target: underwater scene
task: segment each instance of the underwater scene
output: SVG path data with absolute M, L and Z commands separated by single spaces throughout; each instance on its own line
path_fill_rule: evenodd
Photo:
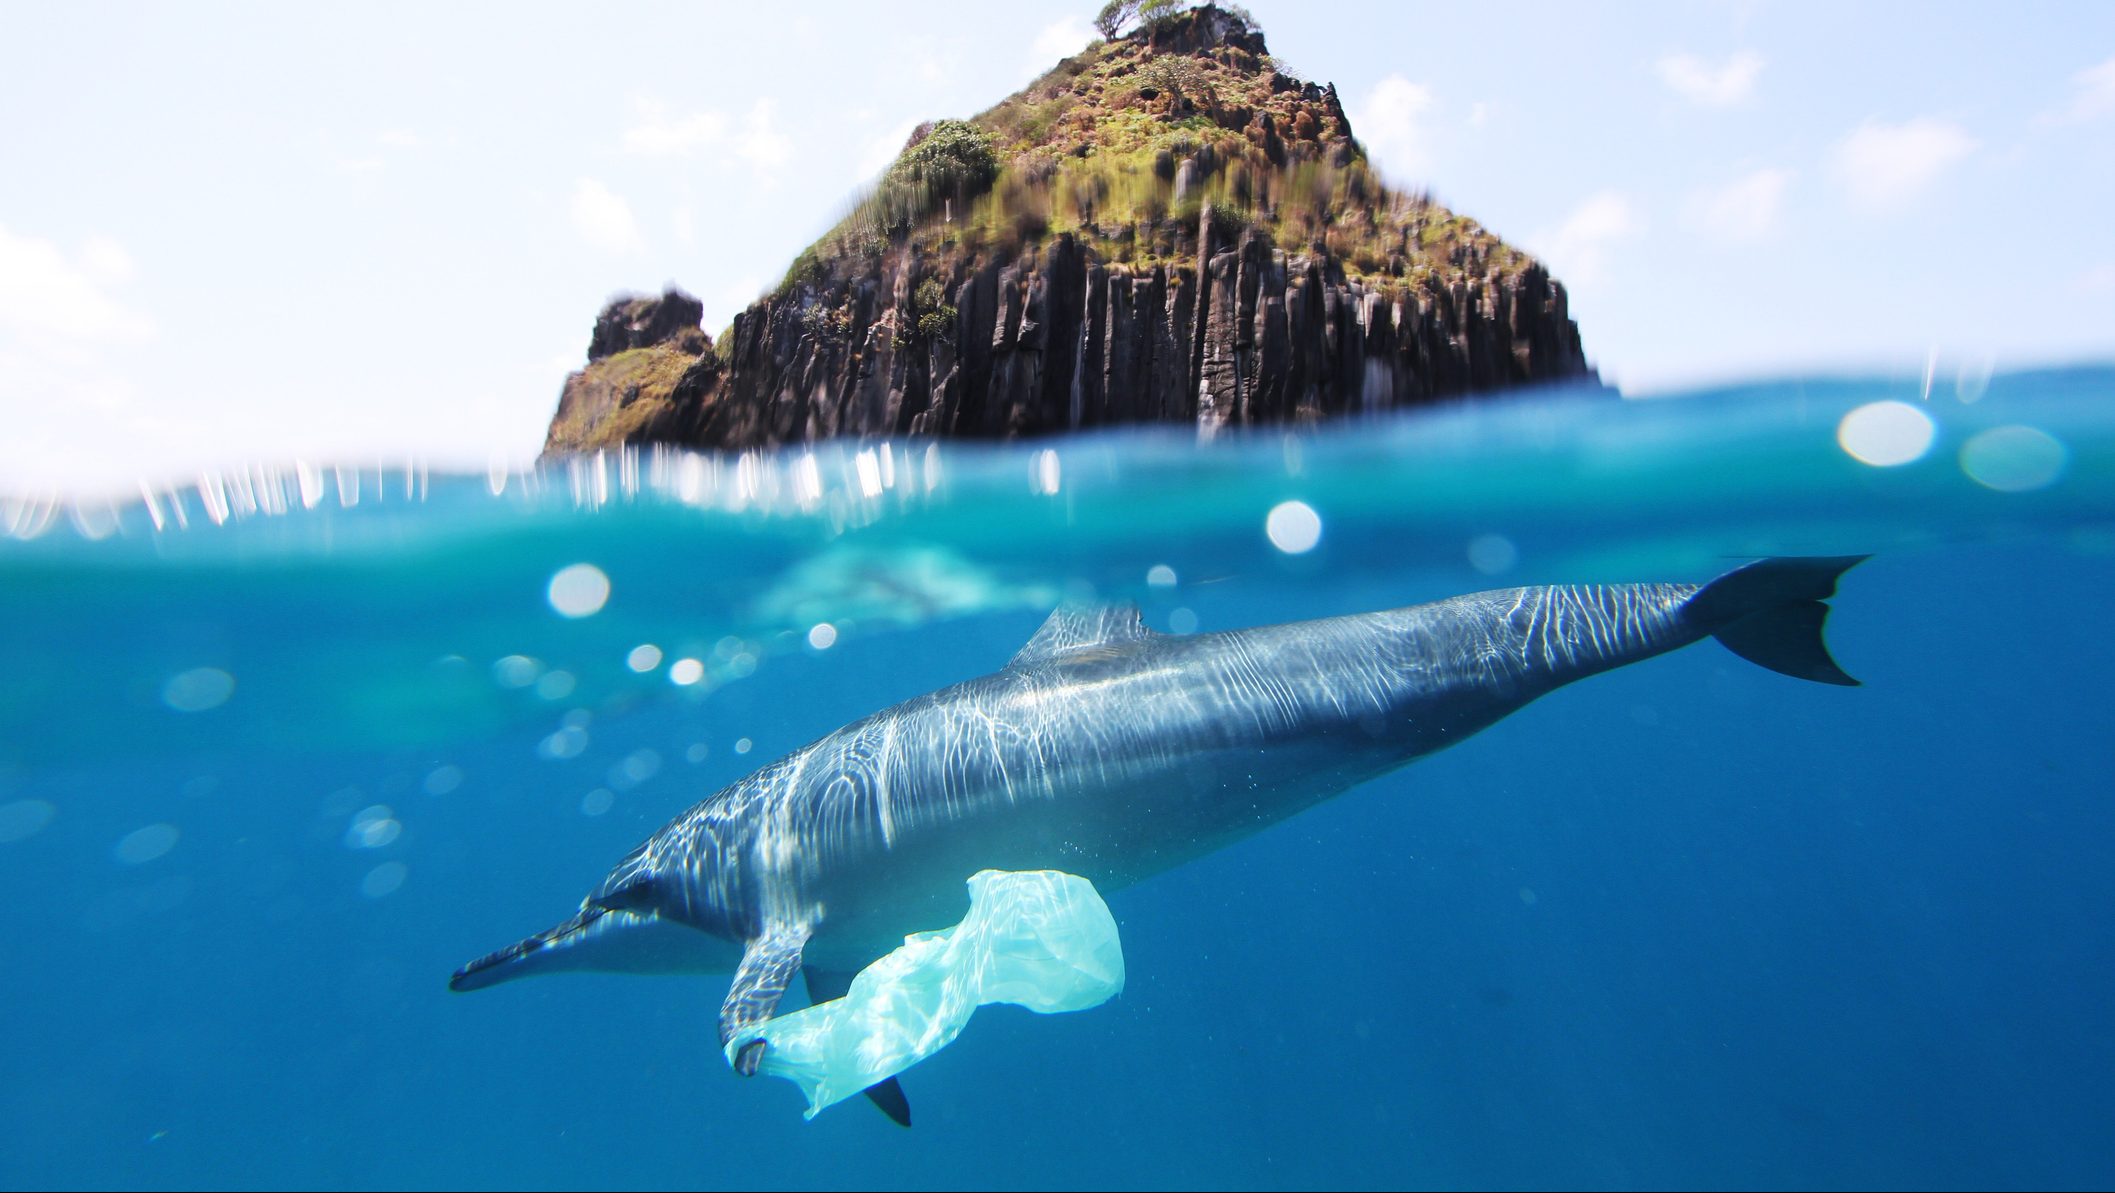
M 2115 735 L 2109 727 L 2115 656 L 2115 370 L 1783 380 L 1646 402 L 1568 388 L 1295 431 L 1120 431 L 1006 445 L 856 440 L 735 456 L 627 449 L 476 476 L 339 461 L 218 473 L 105 501 L 0 500 L 0 1184 L 12 1187 L 1652 1187 L 2104 1187 L 2115 1175 Z M 1557 689 L 1453 745 L 1151 875 L 1101 889 L 1121 944 L 1121 993 L 1068 1014 L 987 1005 L 952 1043 L 901 1073 L 910 1130 L 854 1096 L 809 1118 L 793 1084 L 732 1073 L 716 1031 L 729 974 L 558 973 L 452 993 L 460 967 L 571 916 L 628 852 L 698 801 L 873 711 L 1004 668 L 1057 607 L 1136 602 L 1148 631 L 1177 638 L 1385 610 L 1518 585 L 1705 584 L 1760 558 L 1859 556 L 1828 599 L 1827 654 L 1861 685 L 1800 682 L 1704 640 Z

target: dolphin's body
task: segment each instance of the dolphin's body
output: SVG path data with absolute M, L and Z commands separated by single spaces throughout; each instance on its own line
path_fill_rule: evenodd
M 1714 636 L 1746 658 L 1799 678 L 1854 685 L 1828 655 L 1819 631 L 1838 576 L 1863 557 L 1763 560 L 1703 586 L 1676 584 L 1519 588 L 1473 594 L 1404 609 L 1214 634 L 1172 637 L 1144 630 L 1134 607 L 1059 610 L 1004 670 L 903 702 L 847 726 L 754 773 L 686 811 L 629 854 L 563 924 L 464 966 L 450 984 L 462 991 L 545 970 L 736 971 L 719 1023 L 723 1043 L 772 1015 L 793 974 L 806 966 L 813 998 L 835 997 L 854 973 L 915 933 L 959 919 L 965 880 L 980 869 L 1072 871 L 1111 891 L 1218 848 L 1367 780 L 1464 739 L 1560 685 Z M 891 1086 L 874 1096 L 901 1120 L 901 1094 Z M 752 1072 L 757 1058 L 744 1052 L 737 1067 Z

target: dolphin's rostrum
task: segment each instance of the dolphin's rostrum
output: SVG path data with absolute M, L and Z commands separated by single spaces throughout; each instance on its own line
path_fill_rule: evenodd
M 812 998 L 836 997 L 855 972 L 917 932 L 958 919 L 964 882 L 980 869 L 1071 871 L 1108 891 L 1177 865 L 1473 734 L 1563 684 L 1712 637 L 1756 664 L 1802 679 L 1853 686 L 1822 644 L 1823 603 L 1858 557 L 1762 560 L 1705 584 L 1530 587 L 1484 592 L 1391 611 L 1188 637 L 1151 633 L 1131 606 L 1060 609 L 1002 671 L 912 699 L 855 722 L 757 771 L 686 811 L 625 857 L 565 922 L 462 967 L 450 984 L 464 991 L 551 969 L 594 969 L 654 972 L 736 970 L 719 1018 L 722 1045 L 773 1014 L 793 975 L 806 968 Z M 909 1114 L 894 1081 L 869 1093 L 900 1122 Z M 760 1043 L 738 1054 L 737 1069 L 753 1073 Z

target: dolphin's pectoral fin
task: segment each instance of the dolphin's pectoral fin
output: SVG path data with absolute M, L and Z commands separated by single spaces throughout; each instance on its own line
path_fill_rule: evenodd
M 891 1120 L 904 1127 L 911 1127 L 911 1112 L 907 1097 L 894 1076 L 865 1088 L 864 1095 Z M 849 990 L 853 975 L 837 971 L 821 970 L 809 966 L 803 972 L 812 1005 L 843 998 Z
M 771 1018 L 795 974 L 800 970 L 802 951 L 813 929 L 804 924 L 774 926 L 748 941 L 719 1017 L 719 1038 L 723 1048 L 749 1028 Z M 754 1076 L 762 1057 L 765 1042 L 757 1039 L 743 1046 L 737 1054 L 733 1066 L 742 1076 Z

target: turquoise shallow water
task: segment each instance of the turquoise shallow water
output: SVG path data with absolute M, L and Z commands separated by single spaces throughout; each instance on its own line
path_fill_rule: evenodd
M 1193 439 L 1139 432 L 1003 448 L 916 444 L 755 457 L 612 456 L 526 474 L 447 476 L 399 467 L 258 469 L 92 503 L 0 497 L 0 1090 L 0 1183 L 84 1185 L 1351 1185 L 2097 1185 L 2115 1178 L 2115 811 L 2107 796 L 2115 559 L 2115 371 L 2084 369 L 1975 379 L 1797 380 L 1646 403 L 1562 393 L 1304 433 Z M 905 1080 L 920 1123 L 906 1134 L 855 1102 L 803 1124 L 792 1086 L 733 1078 L 713 1049 L 722 979 L 560 975 L 463 996 L 444 989 L 455 965 L 557 919 L 630 845 L 710 790 L 870 709 L 1000 666 L 1061 596 L 1140 600 L 1153 627 L 1182 633 L 1353 612 L 1526 582 L 1702 580 L 1754 555 L 1877 553 L 1845 580 L 1829 637 L 1859 690 L 1796 684 L 1705 644 L 1561 691 L 1467 743 L 1112 899 L 1130 983 L 1102 1009 L 1046 1019 L 995 1008 Z

